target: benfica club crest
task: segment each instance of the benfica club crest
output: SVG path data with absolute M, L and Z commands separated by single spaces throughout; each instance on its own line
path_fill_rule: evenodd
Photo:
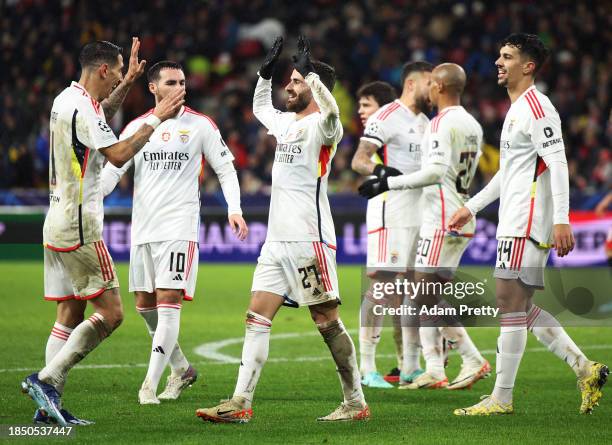
M 188 143 L 189 139 L 189 130 L 179 130 L 180 138 L 181 142 L 185 144 Z

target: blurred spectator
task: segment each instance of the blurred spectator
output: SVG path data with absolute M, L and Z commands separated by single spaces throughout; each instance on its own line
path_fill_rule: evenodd
M 275 145 L 251 112 L 251 100 L 259 64 L 277 34 L 286 35 L 285 53 L 273 81 L 283 87 L 291 71 L 290 57 L 298 34 L 305 33 L 311 39 L 313 54 L 335 66 L 339 80 L 334 91 L 340 107 L 346 135 L 338 149 L 330 180 L 330 192 L 353 192 L 359 181 L 350 170 L 349 162 L 362 129 L 355 115 L 354 93 L 361 84 L 374 80 L 386 80 L 398 86 L 402 63 L 423 58 L 433 63 L 452 61 L 463 65 L 469 77 L 463 104 L 482 122 L 487 145 L 475 187 L 482 187 L 498 167 L 497 149 L 503 118 L 509 106 L 506 92 L 497 86 L 494 62 L 498 54 L 498 42 L 512 31 L 536 32 L 553 51 L 549 63 L 538 78 L 538 87 L 551 97 L 562 118 L 573 192 L 592 194 L 609 189 L 612 184 L 610 101 L 610 77 L 612 32 L 606 2 L 587 1 L 536 3 L 521 1 L 454 1 L 396 0 L 392 2 L 319 0 L 286 4 L 269 0 L 191 2 L 183 0 L 81 2 L 73 0 L 37 1 L 15 0 L 4 3 L 0 20 L 0 156 L 0 188 L 34 187 L 46 189 L 48 172 L 48 114 L 55 96 L 79 75 L 77 57 L 81 45 L 95 39 L 107 39 L 124 46 L 126 56 L 132 34 L 142 38 L 141 55 L 150 64 L 162 59 L 174 59 L 183 63 L 187 76 L 189 105 L 215 119 L 236 160 L 245 194 L 267 193 Z M 122 112 L 110 123 L 116 131 L 154 105 L 143 81 L 127 97 Z M 120 202 L 131 186 L 129 182 L 119 187 L 106 202 Z M 206 174 L 202 190 L 215 192 L 219 187 L 214 175 Z M 285 106 L 282 91 L 273 99 L 278 108 Z

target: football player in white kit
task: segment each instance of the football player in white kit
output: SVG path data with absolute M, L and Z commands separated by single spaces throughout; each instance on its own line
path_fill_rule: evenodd
M 198 373 L 187 361 L 178 343 L 181 303 L 193 299 L 197 279 L 199 252 L 198 245 L 200 218 L 200 197 L 199 178 L 204 160 L 208 162 L 218 176 L 228 207 L 228 220 L 238 238 L 243 241 L 247 234 L 247 227 L 241 213 L 239 181 L 232 162 L 233 158 L 213 120 L 184 105 L 173 117 L 159 126 L 138 155 L 118 169 L 111 162 L 107 163 L 102 172 L 103 192 L 105 196 L 113 190 L 123 174 L 134 164 L 134 196 L 131 231 L 129 290 L 135 293 L 136 309 L 143 318 L 152 339 L 152 350 L 147 374 L 139 392 L 139 404 L 160 404 L 159 400 L 177 399 L 183 389 L 195 382 Z M 152 66 L 147 73 L 150 92 L 154 95 L 156 104 L 178 90 L 185 90 L 185 75 L 180 64 L 170 61 L 161 61 Z M 129 138 L 152 112 L 148 111 L 128 124 L 120 135 L 121 140 Z M 171 368 L 165 390 L 157 397 L 157 387 L 162 374 L 168 362 Z
M 395 88 L 387 82 L 379 81 L 375 81 L 363 85 L 358 89 L 356 94 L 358 101 L 358 115 L 364 128 L 369 117 L 377 111 L 381 107 L 393 101 L 397 98 Z M 390 370 L 384 377 L 384 381 L 391 383 L 395 383 L 399 382 L 401 368 L 403 361 L 403 348 L 401 322 L 401 316 L 392 316 L 393 328 L 393 338 L 396 351 L 397 365 Z M 360 349 L 365 346 L 366 351 L 360 350 L 360 356 L 362 361 L 369 351 L 369 343 L 360 341 Z M 375 161 L 379 155 L 373 155 Z M 363 365 L 360 370 L 363 375 Z M 374 386 L 371 382 L 368 386 L 372 387 Z
M 345 400 L 336 410 L 318 421 L 341 421 L 366 420 L 370 414 L 362 392 L 354 345 L 338 315 L 339 296 L 335 256 L 335 232 L 327 195 L 327 181 L 336 146 L 343 134 L 338 107 L 331 93 L 335 80 L 334 68 L 321 62 L 311 60 L 308 42 L 301 36 L 298 41 L 298 53 L 293 58 L 295 68 L 285 89 L 288 93 L 287 112 L 276 110 L 272 103 L 272 71 L 282 49 L 283 39 L 278 37 L 260 69 L 253 101 L 254 114 L 277 140 L 276 152 L 272 173 L 272 189 L 267 237 L 262 249 L 254 275 L 251 300 L 246 318 L 246 331 L 237 383 L 232 398 L 215 407 L 198 409 L 196 413 L 201 419 L 216 422 L 246 423 L 251 419 L 253 395 L 263 366 L 267 360 L 272 320 L 282 305 L 307 306 L 336 364 Z
M 459 230 L 467 224 L 477 212 L 496 199 L 500 198 L 499 221 L 497 230 L 498 252 L 495 270 L 497 304 L 500 309 L 501 332 L 497 342 L 496 381 L 492 394 L 473 406 L 455 410 L 455 415 L 476 416 L 513 413 L 513 389 L 520 362 L 525 349 L 528 329 L 532 331 L 538 340 L 569 365 L 576 374 L 582 397 L 580 413 L 591 413 L 602 395 L 601 388 L 605 384 L 609 371 L 607 366 L 589 360 L 552 315 L 532 303 L 533 291 L 544 286 L 544 271 L 551 247 L 555 248 L 559 256 L 565 256 L 573 249 L 575 242 L 569 222 L 569 179 L 560 119 L 558 113 L 547 96 L 541 93 L 534 85 L 535 75 L 547 58 L 548 51 L 537 36 L 523 33 L 509 35 L 503 42 L 496 63 L 498 71 L 498 84 L 507 88 L 511 103 L 503 125 L 500 146 L 500 169 L 487 186 L 453 215 L 449 223 L 449 230 Z
M 367 180 L 360 188 L 360 194 L 369 197 L 391 190 L 402 190 L 423 189 L 422 207 L 423 217 L 415 263 L 415 281 L 423 283 L 444 283 L 452 279 L 475 227 L 474 221 L 461 233 L 447 234 L 445 230 L 448 216 L 463 206 L 480 157 L 483 134 L 481 126 L 459 103 L 466 81 L 465 72 L 458 64 L 444 63 L 434 68 L 428 96 L 438 112 L 427 127 L 422 143 L 423 162 L 421 170 L 413 174 Z M 443 320 L 436 316 L 421 319 L 420 337 L 426 362 L 426 372 L 416 377 L 411 384 L 399 387 L 408 389 L 437 388 L 459 389 L 470 387 L 478 380 L 489 374 L 490 366 L 474 345 L 464 327 L 456 320 Z M 459 375 L 449 384 L 444 371 L 443 339 L 460 352 L 463 362 Z M 439 295 L 428 295 L 422 292 L 417 297 L 418 307 L 448 305 Z
M 382 303 L 397 307 L 405 296 L 399 295 L 388 296 L 384 302 L 373 299 L 371 289 L 378 284 L 405 277 L 412 280 L 414 263 L 421 221 L 420 203 L 421 189 L 388 192 L 368 201 L 366 223 L 368 232 L 367 273 L 371 280 L 371 288 L 363 297 L 360 315 L 360 349 L 362 385 L 379 388 L 391 388 L 376 368 L 375 355 L 382 328 L 383 315 L 375 314 L 375 306 Z M 367 120 L 364 132 L 352 162 L 352 169 L 363 175 L 375 175 L 380 178 L 418 171 L 421 165 L 421 140 L 429 120 L 425 114 L 431 107 L 428 97 L 428 90 L 433 65 L 426 62 L 411 62 L 405 64 L 402 71 L 402 93 L 400 98 L 382 107 Z M 403 359 L 399 380 L 400 384 L 410 382 L 423 372 L 420 366 L 420 343 L 418 333 L 418 321 L 410 320 L 417 317 L 405 317 L 402 322 L 403 344 Z
M 123 62 L 121 48 L 109 42 L 101 41 L 86 44 L 81 51 L 79 58 L 82 70 L 79 82 L 74 82 L 55 98 L 51 112 L 50 125 L 50 204 L 43 230 L 45 299 L 57 302 L 57 318 L 46 348 L 46 365 L 42 370 L 27 377 L 22 383 L 22 389 L 36 402 L 38 410 L 34 420 L 38 422 L 54 421 L 61 425 L 86 423 L 74 417 L 61 407 L 61 396 L 68 371 L 95 348 L 119 326 L 124 316 L 114 264 L 102 239 L 103 211 L 101 184 L 101 172 L 105 158 L 118 165 L 128 162 L 145 144 L 157 126 L 175 113 L 183 103 L 184 92 L 177 91 L 160 102 L 130 138 L 119 142 L 106 121 L 116 112 L 134 81 L 142 74 L 146 62 L 138 60 L 139 39 L 133 38 L 128 71 L 124 79 L 122 74 Z M 88 301 L 95 311 L 87 320 L 83 318 Z

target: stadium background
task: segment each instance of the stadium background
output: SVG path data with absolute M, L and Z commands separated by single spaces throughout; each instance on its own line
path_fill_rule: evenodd
M 338 234 L 340 263 L 360 264 L 365 259 L 365 202 L 355 192 L 360 180 L 349 168 L 361 131 L 354 94 L 361 83 L 383 79 L 398 87 L 402 63 L 413 60 L 450 61 L 463 65 L 469 77 L 463 104 L 484 127 L 486 147 L 473 188 L 474 193 L 487 183 L 498 167 L 498 139 L 509 103 L 505 89 L 496 86 L 497 43 L 512 31 L 536 32 L 552 50 L 551 58 L 538 78 L 537 87 L 550 96 L 561 116 L 570 171 L 572 218 L 578 244 L 567 265 L 592 266 L 605 263 L 604 242 L 612 215 L 596 216 L 592 210 L 612 185 L 610 93 L 612 14 L 610 2 L 586 1 L 332 1 L 152 1 L 2 0 L 0 6 L 0 261 L 0 300 L 5 304 L 19 294 L 22 305 L 6 304 L 0 322 L 2 332 L 20 332 L 1 339 L 0 402 L 10 408 L 4 422 L 27 422 L 31 406 L 14 390 L 22 371 L 38 368 L 55 308 L 39 300 L 42 291 L 41 232 L 48 192 L 48 118 L 53 98 L 79 75 L 77 56 L 82 44 L 99 38 L 120 44 L 127 55 L 133 34 L 142 40 L 140 55 L 151 64 L 161 59 L 180 60 L 186 71 L 189 106 L 214 118 L 235 157 L 241 184 L 243 209 L 251 230 L 247 243 L 235 243 L 225 224 L 225 204 L 215 176 L 207 168 L 202 185 L 202 261 L 220 263 L 201 266 L 198 293 L 206 297 L 184 313 L 181 340 L 188 352 L 204 342 L 243 335 L 242 318 L 255 259 L 265 236 L 271 168 L 275 144 L 252 114 L 251 102 L 258 67 L 276 35 L 284 35 L 288 43 L 273 80 L 278 88 L 273 101 L 281 108 L 284 101 L 281 91 L 291 71 L 289 57 L 300 32 L 310 37 L 315 56 L 334 65 L 339 78 L 334 91 L 346 130 L 330 174 L 331 203 Z M 177 439 L 172 433 L 177 418 L 184 429 L 184 405 L 170 405 L 165 414 L 146 409 L 146 426 L 138 415 L 133 419 L 134 389 L 139 385 L 148 350 L 146 334 L 133 310 L 127 288 L 122 288 L 127 320 L 111 340 L 86 360 L 96 370 L 75 371 L 70 391 L 98 382 L 112 382 L 113 392 L 68 399 L 80 414 L 96 417 L 101 425 L 128 416 L 128 426 L 115 432 L 97 429 L 91 439 L 140 440 L 154 430 L 159 443 Z M 289 352 L 273 347 L 271 358 L 286 363 L 267 366 L 260 390 L 262 411 L 250 432 L 270 442 L 324 440 L 307 433 L 310 423 L 300 423 L 296 431 L 282 391 L 307 395 L 291 404 L 314 419 L 335 398 L 315 376 L 325 372 L 328 384 L 334 377 L 328 363 L 314 360 L 305 367 L 301 354 L 324 356 L 326 352 L 310 339 L 297 341 Z M 450 398 L 446 394 L 416 395 L 408 403 L 403 395 L 368 393 L 368 399 L 388 417 L 373 427 L 381 441 L 396 440 L 391 430 L 403 431 L 403 438 L 427 438 L 441 442 L 505 440 L 506 423 L 492 422 L 487 433 L 474 423 L 458 425 L 448 414 L 452 408 L 474 401 L 477 391 Z M 594 422 L 566 429 L 568 421 L 546 407 L 554 397 L 565 413 L 574 410 L 575 395 L 566 369 L 549 357 L 545 368 L 533 356 L 527 357 L 518 383 L 532 396 L 521 407 L 543 419 L 519 417 L 514 422 L 517 440 L 527 442 L 556 428 L 559 442 L 569 442 L 580 435 L 604 442 L 612 440 L 609 429 L 593 428 Z M 105 238 L 115 259 L 127 260 L 132 183 L 127 176 L 106 200 Z M 236 365 L 213 367 L 204 359 L 205 385 L 185 397 L 190 409 L 200 403 L 202 390 L 207 403 L 230 392 Z M 495 249 L 495 206 L 484 212 L 465 262 L 491 266 Z M 111 124 L 117 134 L 127 122 L 154 105 L 142 77 Z M 360 281 L 358 267 L 343 266 L 339 272 L 347 326 L 355 328 Z M 609 357 L 609 328 L 588 328 L 572 331 L 579 344 L 591 345 L 603 359 Z M 309 332 L 313 329 L 305 313 L 285 312 L 274 322 L 277 332 Z M 482 329 L 473 337 L 493 361 L 496 331 Z M 604 268 L 587 267 L 583 276 L 604 286 L 609 277 Z M 370 429 L 341 429 L 343 443 L 359 442 Z M 404 407 L 415 408 L 409 433 L 392 419 L 405 416 Z M 382 367 L 392 364 L 392 346 L 388 338 L 381 343 Z M 225 429 L 206 433 L 227 441 L 249 438 Z M 188 442 L 202 431 L 190 424 L 183 440 Z M 303 380 L 283 390 L 288 375 L 302 375 Z M 122 285 L 127 283 L 127 265 L 117 265 Z M 490 267 L 476 267 L 476 275 L 490 276 Z M 325 441 L 339 441 L 334 430 L 327 430 Z M 239 343 L 228 350 L 239 357 Z M 111 369 L 136 366 L 123 373 Z M 539 356 L 535 341 L 528 345 Z M 246 263 L 227 267 L 227 261 Z
M 161 59 L 174 59 L 184 64 L 190 106 L 214 118 L 236 159 L 246 219 L 256 224 L 246 245 L 232 247 L 232 237 L 225 237 L 223 199 L 217 180 L 207 166 L 202 187 L 203 214 L 207 215 L 201 246 L 203 260 L 253 261 L 264 236 L 274 143 L 252 113 L 251 100 L 258 67 L 276 35 L 283 35 L 289 41 L 273 80 L 279 88 L 285 85 L 291 70 L 289 58 L 299 32 L 311 38 L 314 56 L 334 65 L 339 79 L 334 90 L 346 132 L 333 163 L 330 187 L 340 246 L 340 262 L 362 263 L 365 251 L 363 216 L 365 202 L 354 193 L 360 179 L 349 167 L 361 131 L 354 93 L 362 83 L 382 79 L 398 87 L 402 63 L 412 60 L 450 61 L 463 65 L 469 78 L 462 104 L 483 124 L 486 145 L 472 189 L 476 192 L 491 178 L 498 166 L 498 144 L 502 121 L 509 104 L 505 89 L 497 87 L 495 62 L 499 41 L 512 31 L 525 30 L 538 34 L 553 52 L 536 85 L 550 97 L 561 115 L 570 171 L 573 210 L 591 211 L 612 184 L 610 89 L 612 18 L 609 2 L 563 1 L 537 4 L 527 1 L 397 1 L 380 3 L 371 1 L 335 1 L 293 2 L 290 7 L 276 1 L 150 1 L 4 1 L 0 32 L 3 68 L 0 73 L 0 206 L 13 214 L 12 206 L 45 206 L 48 201 L 48 115 L 54 96 L 79 75 L 77 57 L 80 45 L 95 39 L 106 39 L 123 46 L 127 55 L 132 35 L 141 37 L 141 56 L 151 64 Z M 107 211 L 106 239 L 114 257 L 125 260 L 130 231 L 124 216 L 130 213 L 132 183 L 127 175 L 105 202 Z M 574 264 L 604 263 L 603 247 L 609 218 L 602 220 L 589 213 L 576 215 L 582 222 Z M 110 125 L 119 133 L 125 124 L 154 105 L 143 75 Z M 467 263 L 491 263 L 496 208 L 490 208 L 479 225 L 479 237 L 466 255 Z M 40 241 L 39 220 L 24 225 L 22 220 L 1 215 L 0 243 Z M 282 88 L 276 89 L 275 102 L 281 109 L 284 101 Z

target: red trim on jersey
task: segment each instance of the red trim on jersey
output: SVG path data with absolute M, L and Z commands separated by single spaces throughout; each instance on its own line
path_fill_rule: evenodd
M 140 119 L 144 118 L 153 113 L 154 109 L 152 107 L 150 110 L 143 114 L 135 118 L 128 123 L 124 128 L 120 134 L 120 136 L 124 133 L 126 128 L 133 122 L 139 119 Z
M 198 112 L 194 110 L 189 107 L 185 106 L 183 111 L 203 117 L 207 119 L 215 130 L 219 129 L 218 128 L 215 122 L 208 116 L 204 114 Z
M 49 301 L 65 301 L 73 299 L 77 299 L 79 298 L 75 295 L 69 295 L 60 297 L 48 296 L 44 295 L 44 300 Z
M 392 103 L 394 104 L 389 105 L 389 107 L 380 114 L 378 118 L 380 121 L 384 120 L 391 114 L 395 111 L 400 108 L 400 104 L 396 102 Z
M 204 180 L 205 164 L 206 163 L 204 154 L 202 154 L 201 157 L 201 164 L 200 171 L 198 177 L 199 182 L 200 186 L 202 184 Z
M 84 178 L 87 167 L 90 150 L 89 148 L 86 148 L 84 159 L 83 166 L 81 174 L 81 178 Z
M 388 165 L 388 153 L 387 144 L 384 144 L 383 147 L 383 163 L 384 165 Z
M 535 93 L 535 90 L 531 90 L 524 95 L 529 105 L 536 120 L 543 118 L 545 115 L 544 111 Z
M 186 279 L 189 277 L 191 270 L 193 260 L 195 252 L 195 249 L 196 243 L 192 241 L 189 242 L 188 260 L 188 264 L 186 274 Z
M 187 290 L 183 289 L 184 295 L 183 299 L 186 301 L 193 301 L 193 296 L 191 296 L 187 295 L 186 291 Z
M 318 162 L 319 162 L 320 171 L 319 176 L 322 177 L 327 173 L 327 164 L 329 163 L 332 146 L 330 145 L 321 145 L 320 150 Z
M 539 156 L 537 156 L 536 167 L 536 172 L 535 174 L 536 178 L 546 171 L 547 167 L 547 166 L 544 160 Z
M 336 246 L 326 242 L 323 243 L 329 248 L 335 251 L 337 250 L 337 247 Z
M 442 186 L 441 184 L 438 184 L 439 192 L 441 203 L 441 224 L 442 230 L 444 230 L 446 226 L 445 225 L 445 204 L 443 191 Z
M 68 252 L 76 250 L 81 247 L 81 244 L 79 243 L 73 246 L 65 248 L 61 248 L 53 246 L 47 243 L 43 246 L 51 250 L 58 252 Z
M 380 227 L 380 228 L 372 230 L 367 232 L 369 234 L 373 234 L 378 232 L 385 229 L 383 228 L 385 227 Z
M 450 110 L 447 109 L 432 119 L 431 124 L 431 133 L 435 133 L 438 129 L 439 123 L 441 120 Z

